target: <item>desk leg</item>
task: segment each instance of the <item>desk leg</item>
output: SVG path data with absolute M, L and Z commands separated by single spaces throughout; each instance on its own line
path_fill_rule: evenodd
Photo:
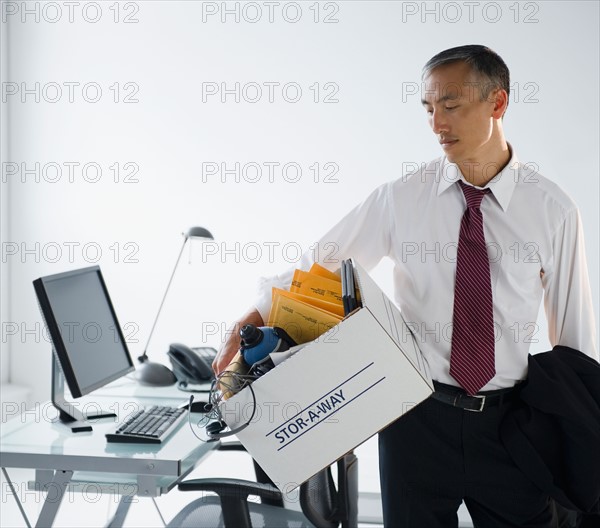
M 67 486 L 71 479 L 74 471 L 55 470 L 53 481 L 49 483 L 46 498 L 36 525 L 36 528 L 41 527 L 51 527 L 54 521 L 59 508 L 62 502 Z
M 12 482 L 9 477 L 8 473 L 4 467 L 2 467 L 2 472 L 4 475 L 6 481 L 18 507 L 26 524 L 27 528 L 31 528 L 31 525 L 22 505 L 17 493 Z
M 120 500 L 116 511 L 113 517 L 110 522 L 106 526 L 106 528 L 120 528 L 122 527 L 128 512 L 131 504 L 136 496 L 128 495 L 123 495 Z

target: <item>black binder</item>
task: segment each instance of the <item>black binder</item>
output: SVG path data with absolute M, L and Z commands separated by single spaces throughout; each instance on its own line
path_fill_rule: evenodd
M 358 307 L 358 303 L 356 295 L 356 288 L 354 278 L 354 271 L 351 259 L 342 260 L 341 272 L 342 286 L 342 297 L 345 315 L 348 315 Z

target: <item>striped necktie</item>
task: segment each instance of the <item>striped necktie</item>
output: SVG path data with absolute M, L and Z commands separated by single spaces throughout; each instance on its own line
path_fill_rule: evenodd
M 483 197 L 490 190 L 476 188 L 459 182 L 467 203 L 467 207 L 462 218 L 458 246 L 450 366 L 450 375 L 471 395 L 477 393 L 495 374 L 493 306 L 489 262 L 483 227 L 483 217 L 480 208 Z

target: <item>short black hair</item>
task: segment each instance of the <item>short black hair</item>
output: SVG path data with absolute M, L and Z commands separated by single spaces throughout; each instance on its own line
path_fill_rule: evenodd
M 424 65 L 422 72 L 422 80 L 433 70 L 442 65 L 448 64 L 461 61 L 467 63 L 471 68 L 473 72 L 481 78 L 482 82 L 480 90 L 480 96 L 482 101 L 488 98 L 491 91 L 499 88 L 504 89 L 507 93 L 507 97 L 510 93 L 510 75 L 508 67 L 500 56 L 488 47 L 480 45 L 465 45 L 444 50 L 433 57 Z

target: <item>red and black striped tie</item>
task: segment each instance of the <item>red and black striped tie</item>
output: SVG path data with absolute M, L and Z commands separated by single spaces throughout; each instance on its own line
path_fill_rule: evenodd
M 462 218 L 458 246 L 450 366 L 450 375 L 471 395 L 475 394 L 492 379 L 495 373 L 493 306 L 489 262 L 483 227 L 483 217 L 480 208 L 482 199 L 489 189 L 479 189 L 459 182 L 467 203 L 467 208 Z

